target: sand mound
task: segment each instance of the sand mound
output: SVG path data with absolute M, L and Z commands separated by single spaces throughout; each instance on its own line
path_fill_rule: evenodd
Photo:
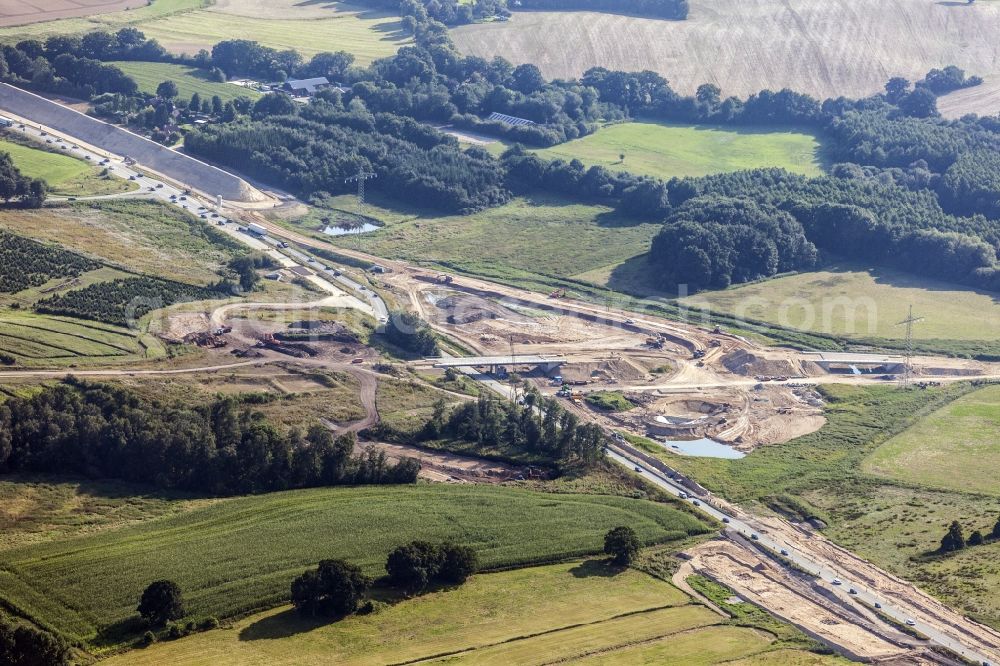
M 798 365 L 787 359 L 768 359 L 742 349 L 737 349 L 721 357 L 721 361 L 727 370 L 734 373 L 749 376 L 765 375 L 770 376 L 797 376 L 802 374 L 802 370 Z

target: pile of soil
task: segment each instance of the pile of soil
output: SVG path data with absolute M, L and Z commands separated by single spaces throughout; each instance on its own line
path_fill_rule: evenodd
M 752 353 L 744 349 L 736 349 L 724 355 L 721 359 L 722 363 L 726 369 L 733 373 L 748 376 L 764 375 L 769 376 L 798 376 L 804 373 L 800 366 L 787 359 L 767 359 Z

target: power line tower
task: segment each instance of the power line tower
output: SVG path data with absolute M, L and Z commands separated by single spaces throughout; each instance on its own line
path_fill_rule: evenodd
M 364 218 L 364 207 L 365 185 L 366 181 L 377 177 L 377 174 L 370 172 L 366 172 L 362 169 L 359 169 L 359 172 L 355 175 L 345 179 L 344 183 L 357 182 L 358 187 L 357 200 L 357 213 L 360 218 Z
M 900 387 L 905 388 L 909 386 L 911 379 L 912 368 L 911 361 L 913 353 L 913 347 L 912 336 L 913 324 L 923 321 L 924 317 L 914 317 L 912 303 L 909 307 L 908 317 L 900 322 L 897 323 L 896 326 L 906 325 L 905 348 L 905 362 L 900 381 Z

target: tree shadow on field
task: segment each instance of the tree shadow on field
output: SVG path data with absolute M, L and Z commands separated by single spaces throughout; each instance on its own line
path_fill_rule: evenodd
M 306 617 L 301 615 L 293 607 L 275 614 L 261 619 L 249 625 L 241 630 L 238 637 L 240 641 L 265 640 L 287 638 L 295 635 L 312 631 L 320 627 L 334 623 L 339 619 L 321 616 L 314 617 Z
M 570 569 L 570 573 L 577 578 L 603 577 L 608 578 L 614 577 L 627 570 L 627 567 L 622 567 L 613 563 L 611 559 L 593 559 L 585 561 Z

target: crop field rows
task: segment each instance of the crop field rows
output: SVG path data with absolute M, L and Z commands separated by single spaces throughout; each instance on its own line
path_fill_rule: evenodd
M 476 548 L 487 568 L 578 556 L 600 551 L 603 534 L 614 525 L 631 524 L 646 542 L 668 541 L 703 532 L 707 527 L 692 515 L 671 506 L 607 496 L 557 495 L 488 487 L 421 486 L 373 487 L 296 491 L 227 500 L 183 515 L 85 537 L 7 551 L 0 554 L 0 598 L 42 625 L 79 638 L 92 639 L 102 630 L 132 618 L 136 599 L 147 583 L 160 577 L 175 580 L 185 589 L 192 614 L 226 617 L 279 603 L 287 597 L 290 578 L 320 559 L 338 556 L 355 562 L 372 574 L 378 574 L 391 547 L 415 538 L 434 540 L 455 538 Z
M 144 355 L 144 350 L 133 332 L 104 325 L 62 318 L 4 313 L 0 315 L 0 350 L 16 356 L 39 361 L 50 359 L 105 358 Z

